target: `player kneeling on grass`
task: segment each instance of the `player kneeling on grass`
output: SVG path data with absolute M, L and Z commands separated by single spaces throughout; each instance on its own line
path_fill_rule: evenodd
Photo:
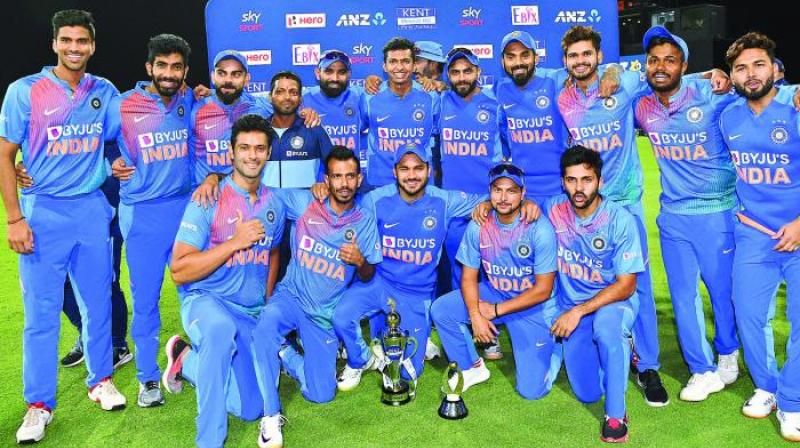
M 282 202 L 275 196 L 276 192 L 261 184 L 262 172 L 269 158 L 272 129 L 265 119 L 257 115 L 245 115 L 235 122 L 231 135 L 233 173 L 221 181 L 218 201 L 207 209 L 192 201 L 186 208 L 173 248 L 172 278 L 179 286 L 182 324 L 191 341 L 191 346 L 177 335 L 169 339 L 166 348 L 168 364 L 163 376 L 164 387 L 171 393 L 180 392 L 183 378 L 196 386 L 198 407 L 196 444 L 202 447 L 221 447 L 227 435 L 227 412 L 249 421 L 262 416 L 263 403 L 258 387 L 252 353 L 250 349 L 253 329 L 275 282 L 278 265 L 278 246 L 285 218 Z
M 628 437 L 625 396 L 629 366 L 631 329 L 639 308 L 635 276 L 644 270 L 641 245 L 634 218 L 624 207 L 600 196 L 602 160 L 598 152 L 581 146 L 575 146 L 566 150 L 561 159 L 562 184 L 567 193 L 550 198 L 545 207 L 545 213 L 554 227 L 557 241 L 559 290 L 557 297 L 558 316 L 551 329 L 554 336 L 563 339 L 563 355 L 569 380 L 574 393 L 581 402 L 597 402 L 605 395 L 605 416 L 600 439 L 605 442 L 625 442 Z
M 497 335 L 496 325 L 505 324 L 509 331 L 517 372 L 516 389 L 525 399 L 539 399 L 549 392 L 557 372 L 550 372 L 554 341 L 550 328 L 555 311 L 555 300 L 552 296 L 556 267 L 556 247 L 554 231 L 549 221 L 543 218 L 529 223 L 521 219 L 521 205 L 525 194 L 524 175 L 521 169 L 509 164 L 499 164 L 489 171 L 491 210 L 483 226 L 473 221 L 467 227 L 456 257 L 463 266 L 461 288 L 439 298 L 433 304 L 431 314 L 448 357 L 458 363 L 464 374 L 463 390 L 489 379 L 490 373 L 475 349 L 472 339 L 489 344 Z M 482 267 L 487 279 L 479 284 L 479 271 Z M 456 375 L 450 379 L 451 387 L 455 387 L 457 380 Z

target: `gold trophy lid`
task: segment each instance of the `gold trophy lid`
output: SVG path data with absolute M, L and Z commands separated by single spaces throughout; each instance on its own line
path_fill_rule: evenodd
M 400 321 L 400 316 L 396 310 L 396 301 L 390 297 L 387 301 L 388 307 L 389 305 L 390 310 L 386 317 L 386 322 L 389 328 L 395 329 L 399 327 Z

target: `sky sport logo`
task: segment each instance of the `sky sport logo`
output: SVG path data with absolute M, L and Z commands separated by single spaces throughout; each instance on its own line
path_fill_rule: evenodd
M 260 12 L 249 10 L 241 15 L 241 21 L 239 27 L 239 32 L 260 32 L 263 28 L 263 24 L 259 23 L 262 13 Z
M 326 25 L 326 13 L 309 13 L 307 14 L 285 14 L 286 22 L 286 29 L 303 28 L 324 28 Z
M 351 64 L 355 65 L 358 64 L 370 64 L 374 62 L 374 56 L 372 56 L 373 45 L 368 45 L 362 41 L 357 44 L 353 45 L 351 54 L 350 59 Z
M 405 8 L 396 8 L 397 18 L 397 24 L 399 29 L 403 30 L 426 29 L 436 29 L 436 8 L 411 7 L 407 7 Z
M 264 65 L 271 65 L 272 57 L 271 50 L 263 49 L 265 50 L 255 50 L 239 51 L 246 59 L 249 66 Z
M 527 26 L 538 25 L 540 24 L 538 5 L 517 5 L 511 7 L 512 25 L 517 26 Z
M 482 9 L 478 9 L 470 6 L 461 10 L 461 17 L 459 21 L 459 25 L 463 27 L 474 27 L 483 26 L 484 21 L 481 17 Z
M 318 64 L 320 53 L 320 44 L 296 44 L 292 46 L 292 53 L 293 65 L 298 66 L 313 66 Z

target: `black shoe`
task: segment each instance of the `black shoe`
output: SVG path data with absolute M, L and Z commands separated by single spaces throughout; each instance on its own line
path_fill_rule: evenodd
M 610 418 L 606 416 L 601 432 L 601 441 L 609 443 L 623 443 L 628 441 L 628 428 L 626 419 L 622 419 Z
M 114 370 L 118 369 L 123 365 L 131 361 L 133 357 L 127 346 L 122 347 L 113 347 L 113 366 Z
M 80 338 L 79 337 L 75 344 L 71 349 L 60 361 L 61 367 L 73 367 L 79 365 L 84 359 L 84 354 Z
M 650 406 L 655 407 L 661 407 L 666 406 L 669 402 L 668 394 L 662 383 L 658 372 L 652 369 L 648 369 L 643 372 L 637 374 L 637 383 L 643 390 L 646 403 Z

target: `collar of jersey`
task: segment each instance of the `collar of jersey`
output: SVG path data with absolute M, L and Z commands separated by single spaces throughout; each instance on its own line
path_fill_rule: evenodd
M 353 207 L 346 210 L 340 215 L 335 212 L 330 205 L 330 198 L 326 198 L 324 202 L 325 207 L 332 217 L 334 221 L 344 218 L 355 211 L 359 206 L 359 202 L 357 197 L 354 198 Z
M 46 77 L 64 88 L 68 93 L 72 93 L 73 89 L 69 85 L 67 82 L 57 77 L 53 71 L 56 66 L 44 66 L 41 73 Z M 88 81 L 89 74 L 85 72 L 75 90 L 76 91 L 80 90 L 84 83 Z
M 502 223 L 497 216 L 496 211 L 492 210 L 493 215 L 498 227 L 503 230 L 511 230 L 515 228 L 520 222 L 521 214 L 519 214 L 515 217 L 513 222 L 508 224 Z
M 249 197 L 250 193 L 242 188 L 237 184 L 232 179 L 233 174 L 226 176 L 223 180 L 220 190 L 222 190 L 226 185 L 230 185 L 233 190 L 238 194 L 248 199 L 249 204 Z M 256 197 L 260 197 L 263 191 L 266 186 L 262 183 L 261 183 L 256 193 Z
M 609 200 L 603 197 L 600 204 L 591 215 L 585 218 L 581 218 L 573 209 L 573 213 L 575 213 L 576 220 L 576 224 L 582 227 L 586 227 L 591 225 L 597 216 L 600 211 L 605 209 Z M 569 207 L 572 207 L 571 203 Z
M 304 126 L 304 120 L 300 115 L 296 113 L 295 115 L 295 119 L 291 126 L 284 129 L 291 130 L 296 130 Z M 274 114 L 273 114 L 268 117 L 268 121 L 272 127 L 272 123 L 271 121 Z
M 135 90 L 145 96 L 154 100 L 158 105 L 158 106 L 167 110 L 171 110 L 178 102 L 182 94 L 179 90 L 171 99 L 169 105 L 164 105 L 161 100 L 161 96 L 157 93 L 151 92 L 146 89 L 146 88 L 153 83 L 150 81 L 139 81 L 136 83 Z

